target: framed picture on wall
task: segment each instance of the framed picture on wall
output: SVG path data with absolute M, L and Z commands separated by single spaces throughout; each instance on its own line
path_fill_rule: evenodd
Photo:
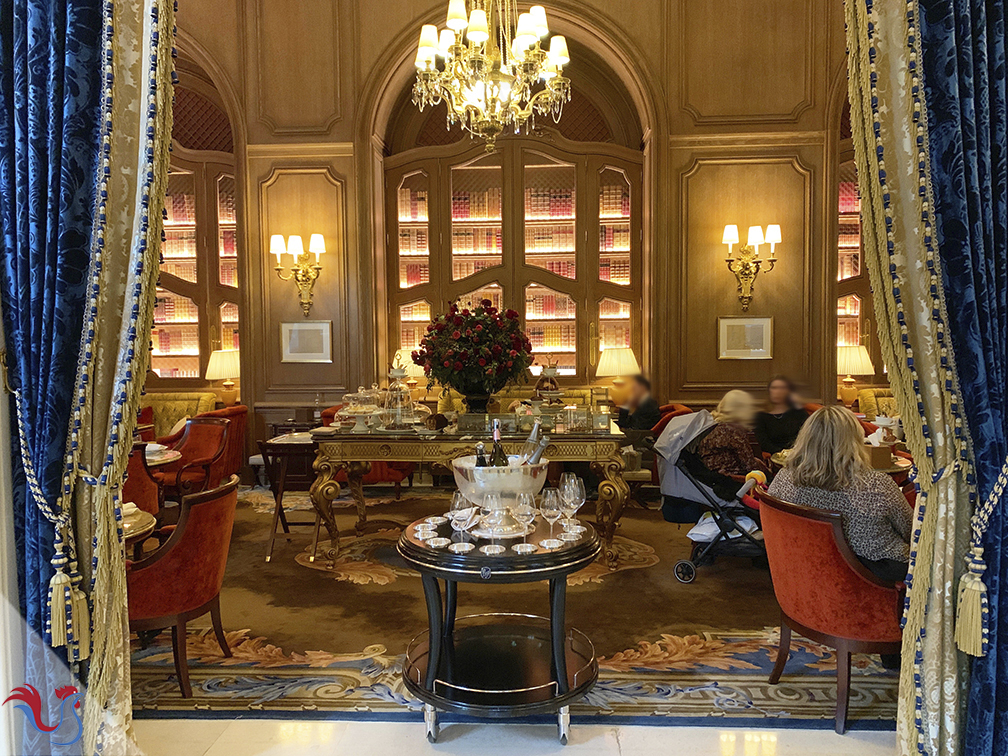
M 772 359 L 773 325 L 773 318 L 718 317 L 719 341 L 718 359 L 735 360 L 765 360 Z
M 318 321 L 281 322 L 281 335 L 282 363 L 332 363 L 331 342 L 332 321 Z

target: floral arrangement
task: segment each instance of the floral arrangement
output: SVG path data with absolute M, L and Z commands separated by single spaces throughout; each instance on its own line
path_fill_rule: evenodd
M 430 389 L 436 383 L 450 387 L 467 397 L 492 395 L 514 381 L 528 380 L 528 369 L 532 362 L 532 346 L 527 336 L 520 328 L 518 311 L 510 309 L 500 312 L 487 298 L 472 308 L 461 308 L 454 302 L 447 312 L 435 318 L 429 326 L 418 350 L 412 353 L 413 362 L 424 368 Z

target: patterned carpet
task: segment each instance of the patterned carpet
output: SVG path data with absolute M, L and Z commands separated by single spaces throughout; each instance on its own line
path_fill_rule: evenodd
M 157 716 L 159 712 L 304 712 L 306 716 L 416 716 L 421 704 L 407 694 L 401 679 L 402 657 L 409 639 L 427 626 L 419 580 L 394 554 L 395 530 L 341 539 L 341 555 L 331 571 L 324 560 L 308 561 L 310 528 L 300 528 L 289 545 L 279 540 L 272 563 L 262 561 L 271 512 L 269 494 L 257 489 L 242 492 L 222 599 L 224 621 L 228 637 L 234 656 L 225 660 L 204 618 L 191 623 L 188 650 L 194 699 L 181 700 L 174 674 L 169 634 L 163 633 L 146 650 L 133 643 L 133 704 L 137 716 Z M 568 594 L 568 622 L 592 638 L 600 658 L 600 680 L 590 694 L 571 708 L 578 718 L 640 718 L 700 724 L 725 718 L 775 720 L 775 726 L 798 720 L 805 726 L 831 726 L 835 701 L 835 657 L 830 650 L 795 636 L 790 661 L 779 686 L 766 682 L 775 657 L 777 609 L 767 570 L 742 559 L 723 558 L 700 570 L 695 584 L 683 586 L 671 578 L 671 565 L 689 550 L 684 531 L 663 522 L 657 512 L 634 509 L 626 513 L 617 542 L 622 558 L 621 569 L 611 573 L 598 563 L 571 577 Z M 852 727 L 892 727 L 896 706 L 897 676 L 883 669 L 877 656 L 855 655 L 851 703 Z M 460 612 L 545 610 L 545 587 L 533 584 L 522 586 L 467 586 L 460 588 Z M 446 507 L 446 495 L 426 489 L 396 502 L 381 488 L 368 492 L 376 516 L 407 522 Z M 306 509 L 307 498 L 291 494 L 292 509 Z M 341 514 L 341 532 L 352 532 L 352 517 Z

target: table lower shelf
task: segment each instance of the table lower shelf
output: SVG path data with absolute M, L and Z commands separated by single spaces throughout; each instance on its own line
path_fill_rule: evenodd
M 453 636 L 443 642 L 439 668 L 431 690 L 425 683 L 429 649 L 428 633 L 424 632 L 410 643 L 403 666 L 404 681 L 408 690 L 426 703 L 443 710 L 493 718 L 556 712 L 569 702 L 585 695 L 598 679 L 598 664 L 591 641 L 577 629 L 567 629 L 566 636 L 567 691 L 560 690 L 552 670 L 550 624 L 548 618 L 519 614 L 485 614 L 460 618 L 456 621 Z

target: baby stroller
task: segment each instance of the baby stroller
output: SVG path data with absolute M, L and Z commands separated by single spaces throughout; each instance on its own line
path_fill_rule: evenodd
M 765 558 L 766 554 L 759 526 L 758 503 L 747 495 L 763 476 L 759 473 L 737 479 L 722 475 L 705 467 L 697 454 L 700 443 L 716 424 L 709 412 L 702 411 L 672 418 L 655 444 L 661 492 L 663 496 L 663 514 L 668 521 L 682 523 L 697 522 L 690 532 L 692 546 L 690 559 L 678 561 L 674 567 L 674 576 L 682 583 L 691 583 L 695 580 L 697 567 L 711 563 L 720 555 Z

